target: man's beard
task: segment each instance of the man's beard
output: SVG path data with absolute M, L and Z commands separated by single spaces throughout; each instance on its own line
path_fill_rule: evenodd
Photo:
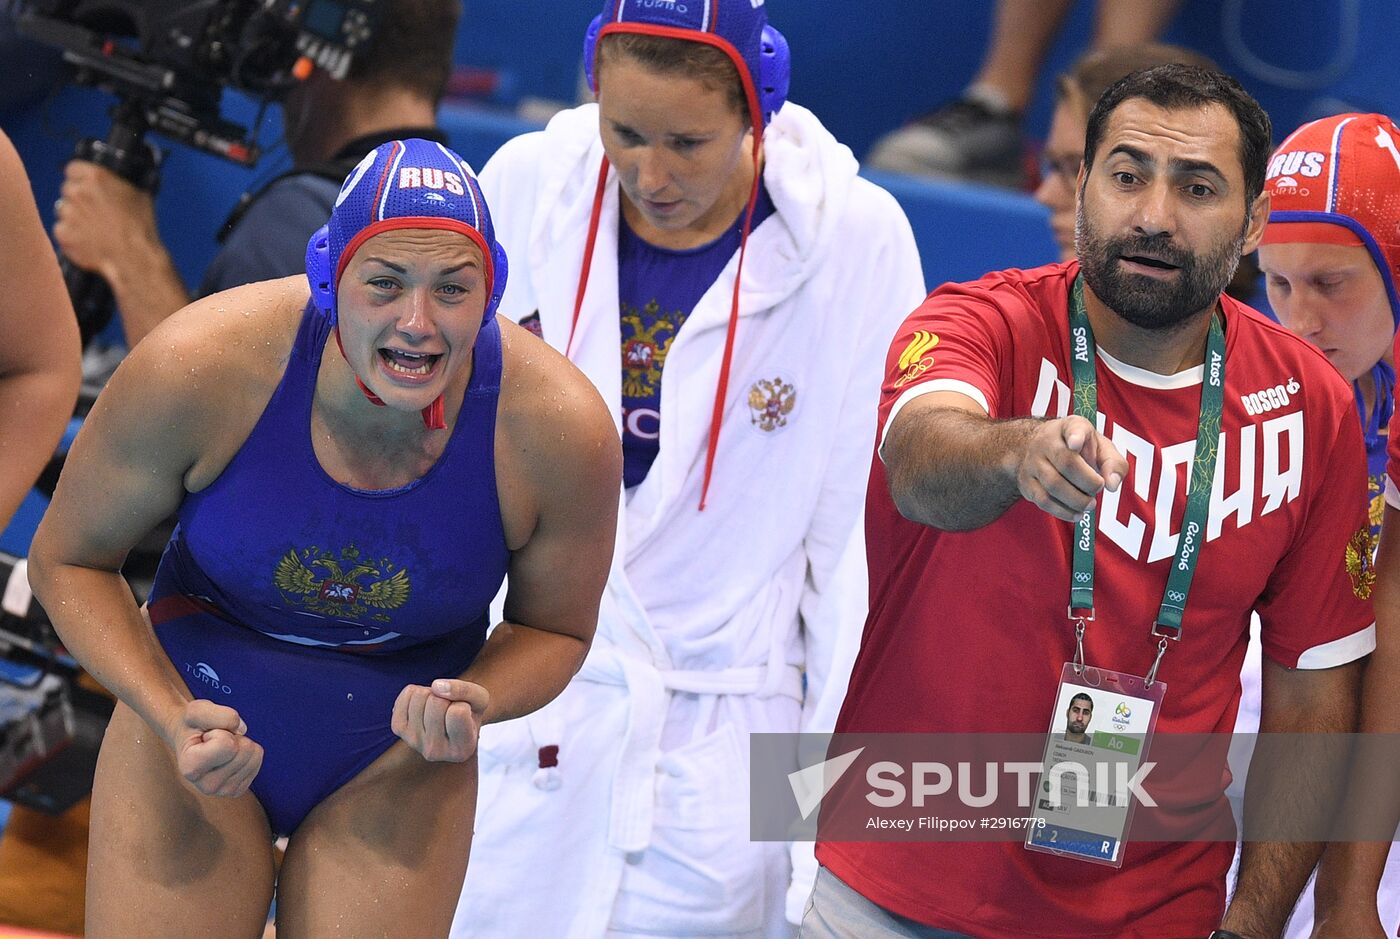
M 1076 243 L 1082 272 L 1089 287 L 1102 302 L 1135 327 L 1152 330 L 1169 330 L 1212 305 L 1235 275 L 1247 232 L 1247 221 L 1236 237 L 1215 252 L 1203 257 L 1174 245 L 1168 235 L 1104 237 L 1086 219 L 1081 198 L 1076 218 Z M 1162 280 L 1124 270 L 1120 258 L 1144 255 L 1162 261 L 1179 269 L 1174 280 Z

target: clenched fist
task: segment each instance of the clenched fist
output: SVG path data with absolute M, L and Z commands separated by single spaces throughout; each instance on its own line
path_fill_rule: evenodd
M 393 708 L 392 731 L 428 761 L 464 762 L 475 754 L 481 722 L 490 700 L 489 692 L 481 685 L 458 679 L 436 679 L 430 687 L 407 685 L 398 697 Z
M 247 736 L 247 727 L 234 709 L 205 700 L 193 700 L 187 704 L 174 736 L 173 743 L 179 773 L 200 792 L 208 796 L 235 797 L 246 792 L 262 765 L 263 748 Z

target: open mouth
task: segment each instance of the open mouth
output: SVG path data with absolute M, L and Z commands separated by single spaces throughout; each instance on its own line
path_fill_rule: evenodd
M 1127 262 L 1161 272 L 1173 272 L 1179 270 L 1180 266 L 1176 265 L 1155 257 L 1144 255 L 1121 255 L 1120 259 Z
M 416 353 L 393 349 L 379 348 L 379 355 L 387 371 L 393 374 L 415 379 L 431 377 L 443 355 L 439 354 Z

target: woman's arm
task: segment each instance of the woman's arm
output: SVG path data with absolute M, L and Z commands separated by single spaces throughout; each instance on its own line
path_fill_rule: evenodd
M 6 286 L 0 293 L 0 529 L 6 525 L 54 451 L 73 412 L 80 381 L 80 345 L 76 319 L 53 250 L 46 238 L 20 158 L 7 137 L 0 131 L 0 225 L 5 233 L 5 249 L 0 255 L 0 279 Z
M 547 394 L 537 393 L 515 438 L 514 464 L 523 473 L 516 489 L 534 504 L 535 523 L 524 544 L 512 553 L 503 622 L 498 625 L 465 678 L 486 688 L 491 696 L 484 723 L 508 720 L 535 711 L 556 697 L 581 666 L 596 628 L 602 594 L 612 562 L 621 482 L 621 447 L 617 431 L 599 394 L 581 373 L 532 337 L 523 337 L 542 351 L 540 357 L 556 364 L 564 386 Z
M 615 426 L 595 388 L 567 360 L 515 326 L 502 332 L 529 346 L 530 356 L 508 357 L 502 393 L 509 384 L 517 403 L 502 407 L 497 436 L 497 485 L 512 547 L 504 621 L 497 625 L 473 664 L 458 679 L 439 679 L 432 688 L 408 685 L 395 704 L 393 723 L 395 732 L 428 760 L 464 761 L 474 755 L 479 725 L 517 718 L 544 706 L 561 692 L 583 663 L 597 625 L 601 598 L 612 562 L 621 480 L 621 445 Z
M 31 585 L 69 650 L 103 685 L 134 710 L 172 747 L 189 779 L 206 770 L 198 747 L 216 727 L 235 733 L 240 725 L 233 710 L 202 703 L 187 708 L 192 695 L 156 640 L 119 571 L 129 551 L 154 526 L 177 510 L 190 479 L 208 481 L 216 464 L 226 463 L 241 442 L 237 424 L 255 419 L 259 390 L 246 360 L 269 361 L 264 371 L 274 371 L 280 350 L 277 337 L 285 325 L 272 310 L 296 305 L 286 286 L 259 284 L 198 302 L 165 322 L 123 362 L 95 404 L 72 448 L 53 501 L 33 541 L 29 570 Z
M 536 506 L 534 527 L 523 546 L 512 553 L 503 620 L 466 676 L 492 693 L 485 722 L 505 721 L 538 709 L 558 695 L 581 666 L 596 628 L 602 595 L 612 564 L 621 484 L 622 460 L 620 439 L 607 407 L 591 383 L 572 365 L 529 335 L 521 338 L 546 354 L 533 356 L 536 365 L 547 359 L 562 386 L 533 396 L 513 463 L 522 469 L 525 483 L 520 489 Z
M 95 678 L 172 743 L 175 720 L 192 696 L 154 638 L 119 570 L 131 548 L 153 527 L 176 510 L 184 494 L 183 478 L 195 459 L 193 436 L 183 405 L 188 395 L 172 368 L 161 363 L 151 349 L 141 347 L 125 360 L 96 402 L 70 452 L 53 501 L 35 536 L 28 565 L 31 585 L 68 649 Z

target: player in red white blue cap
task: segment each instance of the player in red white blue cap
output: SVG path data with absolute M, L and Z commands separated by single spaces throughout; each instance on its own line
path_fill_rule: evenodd
M 623 523 L 593 653 L 568 692 L 543 712 L 485 739 L 482 757 L 484 802 L 477 818 L 473 869 L 453 925 L 453 937 L 791 936 L 817 871 L 811 845 L 750 840 L 747 745 L 750 733 L 830 730 L 856 647 L 867 594 L 860 523 L 884 356 L 899 321 L 925 294 L 909 222 L 890 195 L 858 175 L 857 161 L 811 112 L 789 100 L 789 46 L 768 16 L 801 15 L 800 5 L 747 0 L 600 0 L 598 14 L 584 33 L 583 62 L 598 102 L 557 114 L 544 131 L 511 140 L 489 161 L 480 178 L 514 271 L 500 307 L 503 317 L 529 326 L 588 374 L 613 413 L 624 451 Z M 548 864 L 520 865 L 537 847 L 549 850 Z
M 204 298 L 166 320 L 131 352 L 100 397 L 70 455 L 53 504 L 32 545 L 30 579 L 70 652 L 120 700 L 104 742 L 93 795 L 86 927 L 92 936 L 260 935 L 276 888 L 278 924 L 289 935 L 445 935 L 467 864 L 476 794 L 476 745 L 481 725 L 526 714 L 555 697 L 578 669 L 591 642 L 615 530 L 621 454 L 606 408 L 583 374 L 525 330 L 494 315 L 508 271 L 471 167 L 437 142 L 389 141 L 366 156 L 344 183 L 328 223 L 307 245 L 307 275 L 254 284 Z M 126 551 L 172 511 L 179 518 L 142 611 L 119 573 Z M 509 571 L 505 618 L 488 637 L 489 606 Z M 273 837 L 290 836 L 281 868 L 274 866 Z
M 1400 129 L 1385 115 L 1349 113 L 1314 121 L 1297 129 L 1278 147 L 1269 164 L 1266 190 L 1271 196 L 1270 220 L 1259 251 L 1270 303 L 1282 323 L 1320 347 L 1345 378 L 1353 382 L 1372 460 L 1371 474 L 1378 479 L 1384 475 L 1385 428 L 1393 410 L 1394 360 L 1391 347 L 1400 312 L 1397 282 L 1400 277 Z
M 484 322 L 493 318 L 507 279 L 507 257 L 495 240 L 490 215 L 473 171 L 458 155 L 438 142 L 420 139 L 387 142 L 369 153 L 345 179 L 326 227 L 314 234 L 308 246 L 307 267 L 319 304 L 334 317 L 336 289 L 348 263 L 369 239 L 383 232 L 410 229 L 453 232 L 466 236 L 482 256 L 486 302 Z M 435 374 L 439 359 L 399 351 L 391 363 L 401 368 Z M 441 393 L 423 411 L 424 424 L 430 429 L 444 429 Z M 363 382 L 361 369 L 355 368 L 357 383 L 372 402 L 383 404 Z
M 1270 219 L 1258 252 L 1270 303 L 1282 323 L 1318 346 L 1353 386 L 1367 445 L 1369 468 L 1370 539 L 1347 557 L 1376 595 L 1377 641 L 1367 669 L 1359 730 L 1394 733 L 1400 724 L 1391 678 L 1400 666 L 1400 628 L 1386 600 L 1400 585 L 1395 552 L 1380 555 L 1374 570 L 1370 563 L 1384 526 L 1393 538 L 1400 527 L 1399 452 L 1394 416 L 1395 336 L 1400 310 L 1400 128 L 1388 116 L 1372 113 L 1345 113 L 1304 124 L 1282 141 L 1269 162 L 1266 189 L 1271 197 Z M 1400 923 L 1400 852 L 1392 851 L 1389 837 L 1330 845 L 1319 868 L 1316 891 L 1305 891 L 1286 937 L 1392 937 Z M 1389 791 L 1395 773 L 1392 760 L 1381 767 L 1362 761 L 1345 805 L 1371 805 L 1366 797 Z M 1400 812 L 1400 795 L 1392 794 L 1389 828 L 1381 817 L 1368 822 L 1375 831 L 1391 831 Z M 1315 914 L 1325 931 L 1311 934 Z M 1248 694 L 1241 704 L 1241 720 L 1251 703 Z

